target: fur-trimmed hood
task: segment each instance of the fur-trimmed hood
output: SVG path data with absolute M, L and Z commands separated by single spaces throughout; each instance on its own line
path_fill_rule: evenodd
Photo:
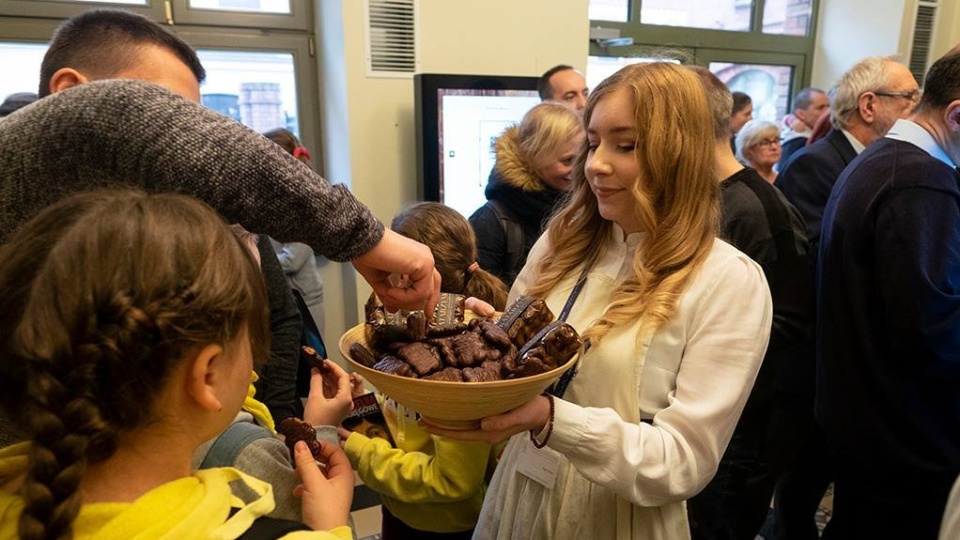
M 533 166 L 525 161 L 522 157 L 519 145 L 519 127 L 515 125 L 510 127 L 494 141 L 494 150 L 496 161 L 494 168 L 494 172 L 499 181 L 526 192 L 539 192 L 547 188 Z
M 529 230 L 532 237 L 538 237 L 545 221 L 551 214 L 564 193 L 546 185 L 533 168 L 521 158 L 518 141 L 519 128 L 515 126 L 506 130 L 494 143 L 496 162 L 491 172 L 485 193 L 487 199 L 499 201 L 518 220 Z

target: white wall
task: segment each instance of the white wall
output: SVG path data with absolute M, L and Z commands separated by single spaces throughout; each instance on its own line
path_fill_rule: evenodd
M 317 21 L 322 92 L 320 108 L 323 112 L 325 171 L 330 181 L 348 183 L 353 193 L 387 224 L 403 205 L 416 199 L 417 189 L 413 78 L 372 78 L 366 76 L 364 12 L 362 0 L 322 0 L 318 2 Z M 481 2 L 441 0 L 419 0 L 420 71 L 436 73 L 536 76 L 559 62 L 585 67 L 588 53 L 588 0 L 488 0 Z M 354 275 L 351 267 L 331 263 L 323 266 L 327 323 L 326 338 L 330 342 L 355 322 L 371 289 Z M 333 350 L 337 343 L 326 343 Z
M 960 42 L 960 3 L 956 0 L 941 0 L 938 4 L 939 11 L 933 37 L 933 43 L 931 49 L 931 61 L 935 60 L 944 54 Z M 909 0 L 914 4 L 918 0 Z
M 812 76 L 812 85 L 826 89 L 833 85 L 838 77 L 860 59 L 867 56 L 886 55 L 899 55 L 903 61 L 908 61 L 919 0 L 821 0 L 817 37 Z M 931 63 L 960 43 L 960 0 L 941 0 L 937 6 L 938 12 L 930 49 Z
M 817 41 L 814 55 L 811 86 L 829 89 L 843 73 L 864 57 L 900 54 L 905 57 L 908 50 L 900 48 L 905 44 L 902 39 L 909 30 L 904 17 L 910 0 L 821 0 L 818 22 Z

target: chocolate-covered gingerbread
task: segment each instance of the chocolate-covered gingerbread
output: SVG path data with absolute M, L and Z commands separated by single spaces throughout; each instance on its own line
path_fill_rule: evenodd
M 525 296 L 521 296 L 510 306 L 498 320 L 496 324 L 506 332 L 512 342 L 517 348 L 521 348 L 541 330 L 553 321 L 555 317 L 543 300 Z
M 304 441 L 315 458 L 319 458 L 321 450 L 321 444 L 317 439 L 316 429 L 308 423 L 300 419 L 293 417 L 288 417 L 282 421 L 279 427 L 279 432 L 284 435 L 284 441 L 290 452 L 291 458 L 295 462 L 294 447 L 297 441 Z

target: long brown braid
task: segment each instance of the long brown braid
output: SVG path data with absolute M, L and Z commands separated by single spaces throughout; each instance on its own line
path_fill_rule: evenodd
M 119 435 L 154 421 L 158 412 L 155 400 L 174 368 L 198 348 L 213 343 L 231 347 L 246 327 L 256 359 L 264 359 L 268 345 L 265 292 L 260 273 L 251 256 L 219 216 L 204 204 L 180 195 L 149 195 L 134 191 L 102 191 L 70 197 L 46 209 L 24 225 L 0 251 L 0 398 L 2 405 L 31 441 L 28 471 L 21 492 L 25 503 L 19 522 L 19 536 L 27 540 L 72 538 L 72 524 L 82 504 L 79 487 L 88 465 L 108 459 L 116 451 Z

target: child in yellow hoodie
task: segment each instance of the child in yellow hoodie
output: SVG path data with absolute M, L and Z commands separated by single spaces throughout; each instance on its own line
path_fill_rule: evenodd
M 0 250 L 0 406 L 28 440 L 0 450 L 0 539 L 74 538 L 79 539 L 233 539 L 249 533 L 263 538 L 350 539 L 347 521 L 354 480 L 345 456 L 334 444 L 323 445 L 313 456 L 304 443 L 296 443 L 295 456 L 302 483 L 296 489 L 302 500 L 304 525 L 264 517 L 274 506 L 271 486 L 229 467 L 192 472 L 190 462 L 196 448 L 223 430 L 235 417 L 246 397 L 254 361 L 264 359 L 268 340 L 263 283 L 252 257 L 212 208 L 180 195 L 150 195 L 134 191 L 103 191 L 74 196 L 48 207 L 20 228 Z M 241 482 L 250 489 L 242 498 L 231 494 L 231 482 Z
M 485 443 L 457 441 L 429 434 L 417 425 L 417 414 L 385 397 L 380 404 L 396 448 L 384 439 L 340 429 L 341 439 L 350 462 L 366 485 L 382 495 L 383 540 L 396 540 L 405 538 L 430 539 L 470 539 L 478 517 L 486 487 L 486 474 L 492 463 L 493 448 Z M 441 274 L 442 291 L 480 298 L 502 311 L 508 291 L 502 281 L 478 266 L 476 240 L 468 221 L 453 209 L 438 203 L 426 202 L 412 205 L 397 215 L 390 226 L 397 232 L 431 247 L 437 269 Z

